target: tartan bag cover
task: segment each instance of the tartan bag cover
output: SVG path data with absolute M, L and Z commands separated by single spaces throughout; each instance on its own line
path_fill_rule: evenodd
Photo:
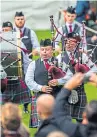
M 32 96 L 31 109 L 30 119 L 29 126 L 30 128 L 34 128 L 39 127 L 40 123 L 40 122 L 36 108 L 36 101 L 37 99 L 35 95 Z
M 0 102 L 0 104 L 3 104 L 7 102 L 11 102 L 20 104 L 29 103 L 31 102 L 31 95 L 30 91 L 27 87 L 25 83 L 22 79 L 17 79 L 15 80 L 8 80 L 7 88 L 1 96 L 0 94 L 0 99 L 2 96 L 2 102 Z

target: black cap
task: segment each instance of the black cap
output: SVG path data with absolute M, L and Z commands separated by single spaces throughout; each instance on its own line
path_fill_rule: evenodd
M 52 43 L 50 39 L 44 39 L 46 40 L 42 40 L 41 39 L 40 44 L 41 47 L 52 46 Z
M 68 33 L 67 38 L 71 38 L 75 39 L 80 42 L 81 41 L 81 37 L 80 37 L 79 33 L 71 32 L 73 33 Z
M 11 27 L 13 30 L 13 26 L 11 22 L 7 21 L 8 22 L 3 22 L 2 27 L 2 28 L 7 27 Z
M 66 11 L 72 14 L 76 14 L 75 8 L 71 6 L 69 7 L 68 7 Z
M 17 12 L 15 13 L 15 17 L 19 16 L 18 17 L 24 16 L 23 12 L 21 11 L 22 12 Z

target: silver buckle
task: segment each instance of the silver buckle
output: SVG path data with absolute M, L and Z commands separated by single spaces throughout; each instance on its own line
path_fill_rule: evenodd
M 71 104 L 76 104 L 77 103 L 79 99 L 78 98 L 78 94 L 76 90 L 72 90 L 71 93 L 71 94 L 68 99 L 68 102 Z

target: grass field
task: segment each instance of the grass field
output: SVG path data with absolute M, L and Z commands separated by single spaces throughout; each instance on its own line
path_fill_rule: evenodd
M 85 86 L 85 90 L 87 95 L 88 102 L 89 101 L 93 99 L 96 99 L 97 101 L 97 88 L 89 84 L 86 84 Z M 39 41 L 41 40 L 39 39 L 51 38 L 51 36 L 50 31 L 44 30 L 46 31 L 36 31 L 36 33 L 38 37 Z M 29 118 L 30 118 L 29 114 L 23 114 L 23 124 L 24 122 L 26 126 L 29 127 Z M 29 128 L 29 129 L 31 136 L 32 137 L 34 137 L 34 133 L 35 133 L 37 129 L 31 128 Z M 29 106 L 29 111 L 30 109 L 30 104 Z M 20 106 L 21 108 L 22 110 L 22 106 Z

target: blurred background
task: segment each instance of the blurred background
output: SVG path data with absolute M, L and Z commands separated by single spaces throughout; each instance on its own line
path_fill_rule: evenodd
M 64 10 L 67 9 L 68 6 L 75 6 L 76 4 L 76 0 L 67 0 L 69 1 L 63 0 L 41 0 L 43 1 L 39 0 L 1 0 L 1 23 L 5 21 L 12 21 L 10 22 L 14 23 L 14 16 L 16 11 L 23 11 L 26 18 L 26 22 L 27 26 L 32 29 L 37 30 L 49 29 L 50 27 L 50 21 L 49 16 L 52 15 L 54 16 L 54 20 L 57 27 L 58 25 L 58 21 L 60 17 L 60 9 Z M 92 6 L 93 4 L 96 9 L 97 12 L 97 1 L 90 1 L 90 2 Z

